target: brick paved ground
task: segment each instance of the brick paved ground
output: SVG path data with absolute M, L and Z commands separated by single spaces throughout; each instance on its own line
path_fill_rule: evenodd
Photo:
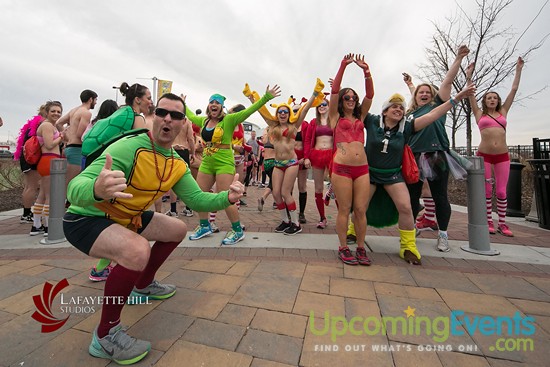
M 259 248 L 177 248 L 158 273 L 158 279 L 178 285 L 178 291 L 172 299 L 147 305 L 125 307 L 122 318 L 131 335 L 152 341 L 153 350 L 138 366 L 241 366 L 252 367 L 299 366 L 489 366 L 548 366 L 547 351 L 550 344 L 550 267 L 546 265 L 493 261 L 489 257 L 472 260 L 423 256 L 423 267 L 408 266 L 394 254 L 372 253 L 374 263 L 371 267 L 343 266 L 337 259 L 334 250 Z M 107 366 L 108 361 L 91 357 L 86 350 L 100 313 L 71 312 L 68 321 L 60 330 L 46 334 L 40 332 L 40 324 L 30 317 L 37 310 L 32 297 L 41 293 L 46 281 L 54 284 L 66 277 L 70 286 L 62 291 L 66 297 L 101 295 L 103 284 L 87 281 L 88 268 L 95 262 L 73 249 L 41 246 L 36 248 L 0 251 L 0 346 L 0 366 Z M 470 320 L 480 317 L 489 332 L 500 317 L 533 317 L 534 335 L 518 337 L 532 339 L 534 350 L 498 351 L 496 342 L 500 335 L 486 335 L 463 326 L 457 326 L 458 332 L 442 342 L 437 342 L 424 326 L 416 333 L 389 332 L 365 334 L 361 320 L 370 317 L 372 329 L 381 317 L 406 317 L 404 311 L 414 309 L 413 321 L 422 316 L 430 320 L 447 320 L 452 310 L 463 311 Z M 261 215 L 254 207 L 259 189 L 249 188 L 247 200 L 251 205 L 240 211 L 247 230 L 254 232 L 270 231 L 277 223 L 277 215 L 268 205 Z M 491 238 L 499 243 L 548 247 L 549 231 L 512 225 L 516 237 L 509 239 L 498 235 Z M 323 329 L 334 321 L 339 331 L 342 324 L 331 317 L 359 318 L 353 333 L 349 330 L 333 340 Z M 454 211 L 449 232 L 453 239 L 467 239 L 466 215 Z M 0 221 L 1 235 L 26 233 L 28 225 L 20 225 L 16 219 Z M 316 207 L 311 202 L 306 212 L 309 221 L 302 236 L 322 231 L 315 229 Z M 517 341 L 518 335 L 512 334 L 513 323 L 499 322 L 510 346 Z M 330 225 L 324 233 L 334 234 L 334 208 L 332 203 L 328 210 Z M 60 318 L 68 316 L 60 311 L 60 296 L 52 304 L 53 315 Z M 375 231 L 382 235 L 398 235 L 394 229 Z M 194 227 L 198 220 L 196 216 L 182 219 Z M 224 214 L 220 214 L 219 225 L 228 227 Z M 444 324 L 433 324 L 433 332 Z

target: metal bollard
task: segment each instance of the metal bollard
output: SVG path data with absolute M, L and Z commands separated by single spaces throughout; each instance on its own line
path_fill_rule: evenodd
M 491 250 L 486 212 L 485 195 L 485 178 L 484 161 L 482 157 L 467 157 L 473 164 L 472 168 L 468 170 L 467 186 L 468 202 L 468 231 L 469 245 L 460 246 L 462 250 L 476 254 L 492 256 L 500 254 L 500 251 Z
M 66 179 L 67 163 L 66 159 L 52 159 L 50 163 L 50 211 L 48 225 L 48 237 L 40 241 L 40 243 L 45 245 L 54 244 L 66 241 L 64 236 L 62 219 L 65 212 L 66 186 Z
M 526 166 L 518 161 L 512 161 L 510 164 L 510 174 L 507 186 L 507 195 L 508 203 L 506 215 L 512 217 L 525 217 L 521 207 L 522 201 L 522 193 L 521 189 L 522 181 L 521 171 Z

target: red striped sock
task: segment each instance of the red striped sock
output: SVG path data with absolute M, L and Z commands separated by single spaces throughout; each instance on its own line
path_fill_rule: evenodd
M 436 221 L 436 217 L 435 212 L 436 211 L 434 199 L 430 197 L 426 197 L 422 199 L 424 204 L 425 210 L 424 215 L 426 219 L 431 221 L 434 222 Z
M 502 199 L 498 198 L 497 199 L 497 205 L 498 221 L 499 225 L 505 223 L 506 221 L 507 202 L 507 198 Z

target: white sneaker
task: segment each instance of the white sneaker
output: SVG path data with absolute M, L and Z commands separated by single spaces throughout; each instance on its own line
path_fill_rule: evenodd
M 169 211 L 164 214 L 171 217 L 176 217 L 177 219 L 178 215 L 177 212 L 175 212 Z
M 184 208 L 181 213 L 184 216 L 188 217 L 192 217 L 193 215 L 193 211 L 190 209 Z
M 445 252 L 449 252 L 450 250 L 450 248 L 448 242 L 448 237 L 440 234 L 438 237 L 437 244 L 436 248 L 437 248 L 438 251 Z
M 216 224 L 215 222 L 210 222 L 210 226 L 212 233 L 218 233 L 220 232 L 219 228 Z

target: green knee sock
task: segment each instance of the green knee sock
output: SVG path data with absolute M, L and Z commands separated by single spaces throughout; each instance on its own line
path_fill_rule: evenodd
M 242 231 L 242 227 L 241 226 L 240 221 L 236 221 L 238 222 L 233 222 L 232 225 L 232 229 L 236 232 L 240 232 Z
M 99 272 L 104 270 L 111 262 L 111 260 L 107 259 L 100 259 L 97 264 L 96 266 L 96 270 L 99 271 Z

